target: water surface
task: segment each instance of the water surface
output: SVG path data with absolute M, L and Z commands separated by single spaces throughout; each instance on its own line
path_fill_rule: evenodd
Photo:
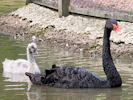
M 10 75 L 10 77 L 14 77 L 11 79 L 7 78 L 3 75 L 2 70 L 2 62 L 5 58 L 12 59 L 22 58 L 26 59 L 26 55 L 25 51 L 27 43 L 15 41 L 11 39 L 6 36 L 0 35 L 0 86 L 0 100 L 132 100 L 133 96 L 133 64 L 131 59 L 114 59 L 115 65 L 116 63 L 117 68 L 120 73 L 122 77 L 123 83 L 121 88 L 105 89 L 64 89 L 48 87 L 40 86 L 33 85 L 30 90 L 31 91 L 27 91 L 27 82 L 23 81 L 19 76 L 20 75 Z M 48 43 L 38 43 L 38 49 L 39 53 L 36 57 L 37 62 L 42 72 L 47 68 L 50 68 L 53 63 L 55 63 L 59 65 L 63 65 L 66 64 L 78 66 L 83 67 L 87 69 L 96 73 L 102 77 L 105 77 L 105 75 L 102 68 L 102 62 L 101 58 L 89 57 L 89 56 L 82 53 L 74 53 L 76 52 L 70 50 L 57 47 Z

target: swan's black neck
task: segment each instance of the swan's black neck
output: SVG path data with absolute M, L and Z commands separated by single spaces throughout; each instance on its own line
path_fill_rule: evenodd
M 103 45 L 103 56 L 102 54 L 103 58 L 103 65 L 106 65 L 105 61 L 106 62 L 108 62 L 113 64 L 113 62 L 110 50 L 110 42 L 109 37 L 110 39 L 111 30 L 110 30 L 106 28 L 104 30 Z
M 106 26 L 104 30 L 103 45 L 103 52 L 102 56 L 103 60 L 103 65 L 104 71 L 107 77 L 107 81 L 108 81 L 111 87 L 116 87 L 121 86 L 122 83 L 121 78 L 113 62 L 113 61 L 110 50 L 110 39 L 109 41 L 110 38 L 111 30 L 106 28 Z

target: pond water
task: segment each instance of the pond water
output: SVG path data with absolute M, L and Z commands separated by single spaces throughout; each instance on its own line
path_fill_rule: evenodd
M 133 64 L 131 59 L 114 59 L 115 64 L 122 77 L 123 83 L 121 88 L 105 89 L 65 89 L 55 88 L 40 86 L 32 85 L 30 91 L 27 91 L 27 83 L 21 79 L 18 75 L 11 75 L 9 76 L 13 78 L 8 78 L 4 77 L 7 75 L 3 75 L 2 70 L 2 62 L 5 58 L 12 59 L 22 58 L 26 59 L 26 55 L 25 51 L 27 43 L 15 41 L 6 36 L 2 35 L 0 35 L 0 84 L 0 100 L 132 100 L 133 98 Z M 61 48 L 58 47 L 54 45 L 50 45 L 49 43 L 38 43 L 38 49 L 39 53 L 36 57 L 37 62 L 42 72 L 43 72 L 44 69 L 51 67 L 52 64 L 55 63 L 59 65 L 68 64 L 87 68 L 87 69 L 96 73 L 102 77 L 105 77 L 105 75 L 102 68 L 102 62 L 101 58 L 91 57 L 88 56 L 82 53 L 76 53 L 73 51 Z M 18 77 L 13 77 L 16 76 Z

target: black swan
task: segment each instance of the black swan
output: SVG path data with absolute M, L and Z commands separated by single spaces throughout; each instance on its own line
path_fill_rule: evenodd
M 99 77 L 95 74 L 90 72 L 87 70 L 83 68 L 76 67 L 70 66 L 65 66 L 61 67 L 54 65 L 53 65 L 51 69 L 47 70 L 45 70 L 45 75 L 40 74 L 26 73 L 25 73 L 30 79 L 33 84 L 40 84 L 48 86 L 63 88 L 110 88 L 119 87 L 123 84 L 122 83 L 121 77 L 116 68 L 113 62 L 113 61 L 110 50 L 110 39 L 109 41 L 110 35 L 112 30 L 117 31 L 118 29 L 118 25 L 116 20 L 112 19 L 108 19 L 106 22 L 105 28 L 104 29 L 103 46 L 103 52 L 102 56 L 103 62 L 103 68 L 105 73 L 107 77 L 106 79 L 103 79 Z

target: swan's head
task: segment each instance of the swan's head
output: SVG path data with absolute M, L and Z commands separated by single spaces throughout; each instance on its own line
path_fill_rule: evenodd
M 27 49 L 30 55 L 31 54 L 37 54 L 37 47 L 36 43 L 32 43 L 34 42 L 28 44 Z
M 106 22 L 106 23 L 105 27 L 110 30 L 118 31 L 119 30 L 117 21 L 114 19 L 108 19 Z

